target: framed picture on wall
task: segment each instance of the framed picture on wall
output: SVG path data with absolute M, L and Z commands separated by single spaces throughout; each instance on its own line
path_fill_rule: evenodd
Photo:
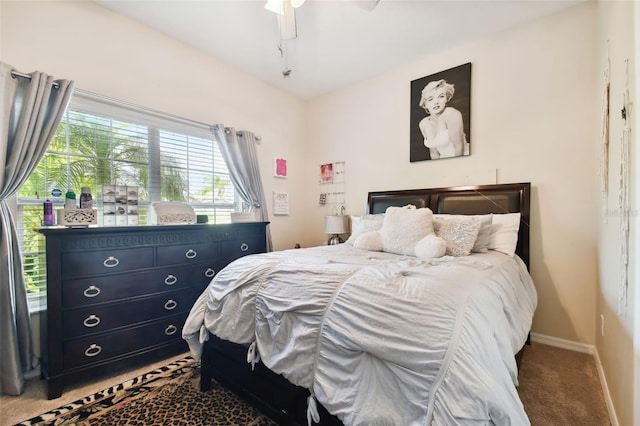
M 287 176 L 287 160 L 284 158 L 275 158 L 274 161 L 274 176 L 277 177 L 282 178 L 286 178 Z
M 334 179 L 334 176 L 333 163 L 325 163 L 327 164 L 322 164 L 320 167 L 320 183 L 333 183 Z
M 411 81 L 410 88 L 410 162 L 440 159 L 465 156 L 470 155 L 470 104 L 471 82 L 471 62 Z

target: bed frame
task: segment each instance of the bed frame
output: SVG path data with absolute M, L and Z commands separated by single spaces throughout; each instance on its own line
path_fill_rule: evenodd
M 246 361 L 247 347 L 219 339 L 211 334 L 204 346 L 201 365 L 201 377 L 200 388 L 204 391 L 211 389 L 211 380 L 214 379 L 246 400 L 280 425 L 306 425 L 307 398 L 309 393 L 306 389 L 293 385 L 281 376 L 269 371 L 262 363 L 256 364 L 254 372 Z M 384 213 L 387 207 L 412 204 L 419 208 L 428 207 L 435 213 L 462 214 L 521 213 L 521 224 L 516 252 L 529 268 L 530 197 L 531 183 L 502 184 L 424 189 L 369 192 L 367 203 L 367 212 L 371 214 Z M 329 414 L 319 403 L 321 425 L 342 425 L 338 418 Z M 524 348 L 515 356 L 519 367 Z
M 458 214 L 521 213 L 521 219 L 516 252 L 529 268 L 530 195 L 531 183 L 515 183 L 513 184 L 502 184 L 426 189 L 391 191 L 370 192 L 367 201 L 367 212 L 371 214 L 384 213 L 389 206 L 403 206 L 409 204 L 414 205 L 418 208 L 428 207 L 435 213 Z

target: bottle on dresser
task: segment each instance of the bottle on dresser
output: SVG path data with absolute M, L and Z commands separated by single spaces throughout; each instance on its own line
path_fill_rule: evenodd
M 81 189 L 80 202 L 80 208 L 85 209 L 91 209 L 92 207 L 92 200 L 91 189 L 88 187 L 82 187 Z
M 43 225 L 46 226 L 50 226 L 55 225 L 55 220 L 53 210 L 53 203 L 51 200 L 47 199 L 46 200 L 43 204 Z
M 65 209 L 76 209 L 77 207 L 76 196 L 75 192 L 71 189 L 68 189 L 65 195 Z

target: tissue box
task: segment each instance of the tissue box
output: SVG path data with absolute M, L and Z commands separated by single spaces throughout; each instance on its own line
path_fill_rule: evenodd
M 152 203 L 151 209 L 149 209 L 148 220 L 149 224 L 167 225 L 184 224 L 192 224 L 196 223 L 196 215 L 192 207 L 187 204 L 176 202 L 161 202 L 157 203 Z
M 57 209 L 57 224 L 63 226 L 67 226 L 71 227 L 78 226 L 78 227 L 91 225 L 97 223 L 97 209 Z
M 232 212 L 231 215 L 231 222 L 233 223 L 244 222 L 254 222 L 258 221 L 257 213 L 255 212 L 247 212 L 249 213 L 241 212 Z

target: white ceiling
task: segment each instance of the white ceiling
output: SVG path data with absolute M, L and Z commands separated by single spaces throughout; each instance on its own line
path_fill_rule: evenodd
M 286 43 L 287 65 L 278 50 L 279 36 L 276 15 L 264 9 L 265 0 L 93 0 L 105 7 L 134 19 L 213 56 L 301 99 L 310 99 L 374 76 L 390 69 L 425 58 L 434 53 L 482 36 L 494 33 L 561 10 L 585 0 L 381 0 L 377 7 L 371 11 L 366 9 L 366 0 L 308 0 L 296 10 L 298 37 Z M 293 71 L 288 78 L 283 78 L 282 71 L 287 67 Z

